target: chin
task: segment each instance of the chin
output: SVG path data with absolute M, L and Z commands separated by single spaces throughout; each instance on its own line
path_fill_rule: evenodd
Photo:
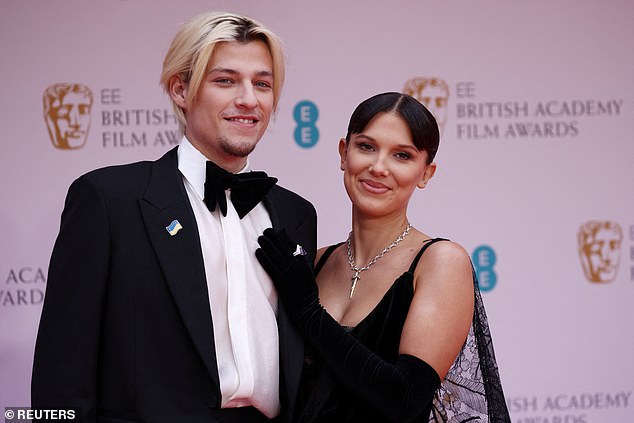
M 247 141 L 245 142 L 226 142 L 222 144 L 222 148 L 224 152 L 230 155 L 237 157 L 247 157 L 255 148 L 257 144 L 257 141 Z
M 362 203 L 357 202 L 352 206 L 357 214 L 372 218 L 382 217 L 389 214 L 393 211 L 384 205 L 380 204 L 371 204 L 360 202 Z

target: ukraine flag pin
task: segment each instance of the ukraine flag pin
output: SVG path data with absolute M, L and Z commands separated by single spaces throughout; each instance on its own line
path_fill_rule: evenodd
M 170 224 L 170 225 L 166 227 L 167 232 L 172 236 L 176 235 L 180 229 L 181 230 L 183 228 L 179 221 L 177 220 L 173 220 Z

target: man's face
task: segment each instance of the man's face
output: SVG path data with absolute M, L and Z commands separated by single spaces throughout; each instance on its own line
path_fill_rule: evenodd
M 68 149 L 81 148 L 85 142 L 90 127 L 92 99 L 87 93 L 70 91 L 52 103 L 48 112 L 47 124 L 52 135 L 54 145 L 59 148 Z
M 192 144 L 208 158 L 227 170 L 238 171 L 244 166 L 247 157 L 253 150 L 267 128 L 274 104 L 272 59 L 266 44 L 260 41 L 254 41 L 246 43 L 231 41 L 217 44 L 210 60 L 206 75 L 200 86 L 197 99 L 189 109 L 185 108 L 186 125 L 185 134 Z

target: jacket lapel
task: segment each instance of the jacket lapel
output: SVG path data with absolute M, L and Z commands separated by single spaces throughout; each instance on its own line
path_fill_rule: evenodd
M 278 313 L 277 318 L 279 338 L 280 370 L 280 397 L 283 414 L 285 417 L 284 421 L 291 421 L 294 411 L 295 400 L 302 370 L 304 345 L 301 337 L 290 321 L 282 304 L 278 298 Z M 295 228 L 286 228 L 283 213 L 283 205 L 277 203 L 274 199 L 275 198 L 270 191 L 263 199 L 263 203 L 269 214 L 274 229 L 282 229 L 291 230 L 290 236 Z M 273 187 L 272 191 L 277 188 Z
M 178 169 L 177 148 L 174 148 L 153 164 L 152 173 L 146 193 L 140 201 L 140 206 L 147 231 L 164 274 L 168 286 L 192 339 L 216 386 L 220 389 L 214 345 L 212 320 L 208 297 L 207 286 L 197 225 Z M 174 221 L 178 222 L 182 228 L 171 233 L 166 229 Z

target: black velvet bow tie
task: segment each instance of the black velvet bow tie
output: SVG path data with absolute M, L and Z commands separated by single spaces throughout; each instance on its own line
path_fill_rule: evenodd
M 263 198 L 266 194 L 277 181 L 276 178 L 267 176 L 265 172 L 259 171 L 234 174 L 226 171 L 212 162 L 207 161 L 206 166 L 206 179 L 204 187 L 204 201 L 210 211 L 214 211 L 217 204 L 224 217 L 227 213 L 227 206 L 225 192 L 226 188 L 231 190 L 231 200 L 240 218 L 241 219 L 253 209 Z

